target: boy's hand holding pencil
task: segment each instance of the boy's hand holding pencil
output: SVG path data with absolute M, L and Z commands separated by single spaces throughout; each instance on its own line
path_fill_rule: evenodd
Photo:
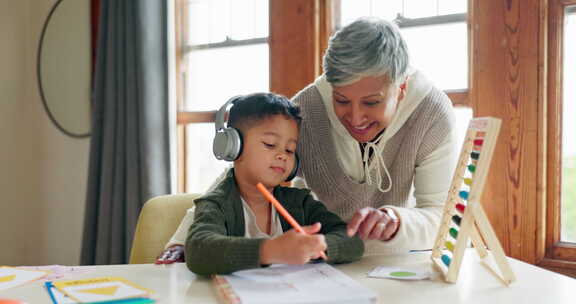
M 324 252 L 327 247 L 323 234 L 317 234 L 321 229 L 320 222 L 310 226 L 301 227 L 285 209 L 261 183 L 257 183 L 257 187 L 269 202 L 273 204 L 277 211 L 291 224 L 294 229 L 290 230 L 279 237 L 264 242 L 261 249 L 261 264 L 268 264 L 278 263 L 291 264 L 303 264 L 320 257 L 327 261 L 327 258 Z
M 321 224 L 317 223 L 313 225 L 301 227 L 306 233 L 297 232 L 295 229 L 291 229 L 279 237 L 265 241 L 261 248 L 261 264 L 304 264 L 314 259 L 320 258 L 326 249 L 326 245 L 324 235 L 320 234 L 312 234 L 319 232 L 321 228 Z

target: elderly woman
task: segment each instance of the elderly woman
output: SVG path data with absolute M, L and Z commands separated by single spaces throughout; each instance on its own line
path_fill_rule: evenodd
M 357 234 L 366 241 L 366 254 L 380 254 L 404 252 L 432 248 L 456 161 L 456 151 L 453 133 L 455 118 L 450 100 L 421 73 L 409 67 L 409 59 L 407 47 L 397 27 L 392 23 L 376 18 L 361 18 L 339 30 L 331 39 L 324 58 L 324 74 L 294 97 L 293 101 L 300 106 L 303 118 L 298 149 L 301 166 L 297 183 L 307 187 L 331 210 L 348 222 L 348 235 Z M 159 262 L 170 262 L 180 259 L 182 247 L 191 216 L 187 216 L 164 253 L 159 257 Z

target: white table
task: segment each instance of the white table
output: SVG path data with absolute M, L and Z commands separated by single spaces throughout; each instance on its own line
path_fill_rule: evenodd
M 378 256 L 366 257 L 355 263 L 336 266 L 342 271 L 379 294 L 379 303 L 424 303 L 428 304 L 473 303 L 494 304 L 499 303 L 514 304 L 527 303 L 576 303 L 576 279 L 558 274 L 509 258 L 513 270 L 518 280 L 507 288 L 480 263 L 476 253 L 469 249 L 464 259 L 458 282 L 454 284 L 445 283 L 440 277 L 422 281 L 407 281 L 367 278 L 366 273 L 378 265 L 428 267 L 432 269 L 429 252 L 417 253 L 395 256 Z M 159 303 L 218 303 L 214 290 L 209 279 L 198 277 L 188 271 L 185 265 L 181 263 L 167 266 L 147 264 L 133 265 L 88 266 L 94 268 L 91 272 L 70 276 L 65 279 L 88 278 L 102 276 L 120 276 L 154 290 Z M 51 303 L 41 281 L 37 281 L 29 284 L 0 292 L 0 298 L 20 299 L 30 303 Z

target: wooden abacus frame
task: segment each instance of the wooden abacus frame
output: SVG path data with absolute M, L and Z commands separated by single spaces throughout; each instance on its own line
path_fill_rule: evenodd
M 500 127 L 501 122 L 498 118 L 484 117 L 471 120 L 452 181 L 445 206 L 441 223 L 432 254 L 432 262 L 444 276 L 445 281 L 452 283 L 457 281 L 460 268 L 464 253 L 470 239 L 485 266 L 489 269 L 507 285 L 516 280 L 509 265 L 504 252 L 488 219 L 481 205 L 480 201 Z M 461 187 L 463 183 L 469 186 L 469 191 L 462 191 Z M 464 177 L 468 171 L 472 177 Z M 493 260 L 500 272 L 497 272 Z M 453 242 L 447 239 L 451 238 Z

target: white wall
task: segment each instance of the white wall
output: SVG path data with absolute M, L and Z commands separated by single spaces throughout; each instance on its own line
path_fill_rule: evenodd
M 0 0 L 0 265 L 79 264 L 88 162 L 89 139 L 76 139 L 65 136 L 52 125 L 42 107 L 37 88 L 35 70 L 37 45 L 43 22 L 55 0 Z

